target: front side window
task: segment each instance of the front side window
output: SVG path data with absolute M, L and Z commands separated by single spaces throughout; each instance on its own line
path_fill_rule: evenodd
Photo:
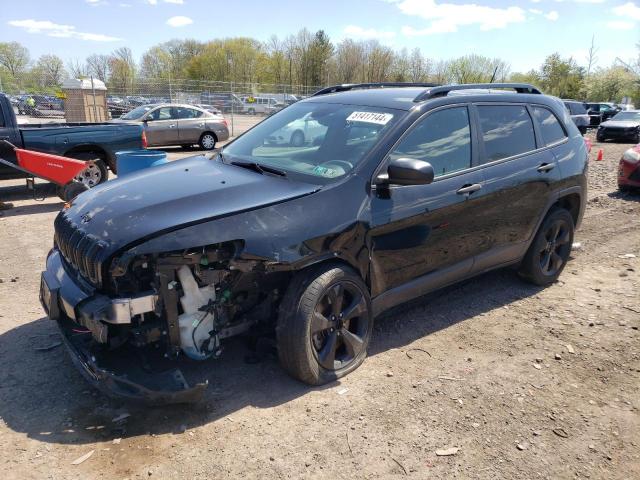
M 407 112 L 380 107 L 313 102 L 304 102 L 296 104 L 269 117 L 241 136 L 222 150 L 223 161 L 227 163 L 238 162 L 252 162 L 278 169 L 304 180 L 322 183 L 328 183 L 351 172 L 374 146 L 383 134 Z
M 175 117 L 174 113 L 172 111 L 174 107 L 162 107 L 155 110 L 149 114 L 150 119 L 155 120 L 169 120 Z
M 483 105 L 478 107 L 478 111 L 486 156 L 486 163 L 499 160 L 532 151 L 536 148 L 533 124 L 526 107 L 519 105 Z
M 432 165 L 436 177 L 466 169 L 471 166 L 471 141 L 469 116 L 467 107 L 455 107 L 437 111 L 430 114 L 413 129 L 391 153 L 391 159 L 396 159 L 405 157 L 418 159 L 428 162 Z
M 540 126 L 542 138 L 546 146 L 559 142 L 566 138 L 566 135 L 556 116 L 548 109 L 540 107 L 533 107 L 533 114 Z
M 129 112 L 121 117 L 121 119 L 128 120 L 132 120 L 141 118 L 141 117 L 152 109 L 153 107 L 145 105 L 146 106 L 141 106 L 134 109 Z

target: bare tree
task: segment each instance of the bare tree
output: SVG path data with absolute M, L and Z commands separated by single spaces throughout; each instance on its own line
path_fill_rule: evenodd
M 67 63 L 67 70 L 71 78 L 83 78 L 89 75 L 88 71 L 88 67 L 86 63 L 80 61 L 80 60 L 76 58 L 74 59 L 70 59 Z
M 93 54 L 86 58 L 86 67 L 88 71 L 88 74 L 106 83 L 108 77 L 109 71 L 110 57 L 106 55 Z
M 595 45 L 595 35 L 592 35 L 591 45 L 588 51 L 587 60 L 588 64 L 587 65 L 587 70 L 586 75 L 589 76 L 593 67 L 597 64 L 598 58 L 596 55 L 599 49 Z

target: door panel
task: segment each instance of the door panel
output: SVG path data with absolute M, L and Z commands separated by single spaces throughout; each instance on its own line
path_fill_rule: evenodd
M 147 114 L 153 119 L 148 121 L 145 130 L 149 146 L 175 145 L 179 143 L 179 133 L 177 117 L 177 113 L 173 107 L 161 107 Z
M 500 263 L 508 262 L 519 258 L 528 244 L 548 200 L 552 183 L 558 180 L 560 173 L 555 157 L 550 149 L 544 149 L 543 141 L 526 106 L 518 105 L 478 105 L 476 111 L 480 128 L 482 162 L 487 164 L 481 169 L 483 177 L 483 189 L 478 198 L 480 206 L 477 221 L 483 237 L 489 239 L 478 253 L 502 252 Z M 480 259 L 473 268 L 482 270 L 495 266 L 488 264 L 497 260 L 489 255 L 484 255 L 485 264 Z
M 202 117 L 200 111 L 183 107 L 178 107 L 178 120 L 179 138 L 181 143 L 191 143 L 193 144 L 198 142 L 201 134 L 205 131 L 205 117 Z
M 404 157 L 419 159 L 431 163 L 435 173 L 434 182 L 428 185 L 391 187 L 387 189 L 377 189 L 371 201 L 371 229 L 370 234 L 372 274 L 374 281 L 374 295 L 404 284 L 434 271 L 460 264 L 473 258 L 484 241 L 478 234 L 474 218 L 478 216 L 476 197 L 482 182 L 482 174 L 477 170 L 470 170 L 475 149 L 467 105 L 443 108 L 430 112 L 415 124 L 388 156 L 391 160 Z M 456 270 L 461 276 L 470 269 L 472 261 L 463 271 Z M 469 192 L 459 190 L 473 185 Z
M 372 277 L 377 280 L 378 293 L 403 284 L 433 271 L 450 266 L 473 257 L 485 239 L 479 237 L 474 219 L 478 214 L 478 203 L 474 194 L 457 194 L 458 190 L 467 185 L 482 183 L 481 172 L 475 171 L 440 180 L 429 185 L 396 187 L 392 188 L 388 197 L 378 195 L 372 198 L 371 205 L 372 222 L 370 233 L 371 237 Z

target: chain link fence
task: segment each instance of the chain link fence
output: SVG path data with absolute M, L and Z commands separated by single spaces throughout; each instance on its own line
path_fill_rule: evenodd
M 181 104 L 194 105 L 225 117 L 232 137 L 239 135 L 269 115 L 314 93 L 322 87 L 284 84 L 243 83 L 208 81 L 153 79 L 128 79 L 104 83 L 96 79 L 89 78 L 82 81 L 66 81 L 59 87 L 32 88 L 28 93 L 8 92 L 19 120 L 24 123 L 59 122 L 99 122 L 130 117 L 129 113 L 139 107 L 155 104 Z

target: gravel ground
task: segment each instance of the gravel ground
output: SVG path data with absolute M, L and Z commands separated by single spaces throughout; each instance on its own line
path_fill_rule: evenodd
M 14 201 L 15 208 L 0 213 L 0 463 L 3 479 L 174 478 L 389 478 L 586 478 L 621 479 L 640 478 L 640 347 L 638 331 L 640 324 L 640 196 L 618 194 L 615 179 L 618 159 L 628 144 L 593 145 L 588 209 L 575 241 L 580 243 L 559 282 L 544 290 L 522 283 L 511 270 L 497 271 L 422 298 L 378 318 L 368 360 L 354 374 L 324 388 L 310 388 L 286 377 L 272 356 L 254 365 L 244 361 L 249 350 L 241 338 L 229 343 L 222 359 L 197 366 L 208 375 L 210 386 L 204 403 L 194 406 L 145 409 L 106 399 L 83 381 L 58 342 L 55 325 L 44 317 L 38 301 L 39 274 L 52 241 L 52 222 L 61 205 L 53 195 L 38 203 L 10 183 L 0 184 L 0 200 Z M 599 148 L 604 149 L 604 162 L 594 161 Z M 91 456 L 78 465 L 73 461 L 91 452 Z

